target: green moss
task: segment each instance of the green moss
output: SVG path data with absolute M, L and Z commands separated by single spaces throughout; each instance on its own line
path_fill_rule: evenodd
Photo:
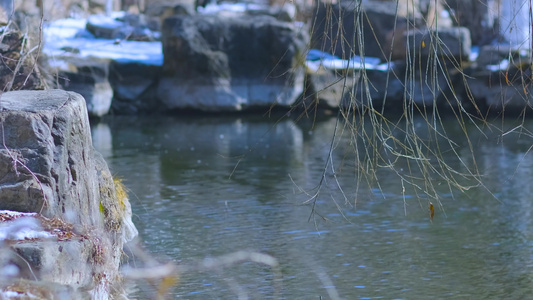
M 118 202 L 122 210 L 126 209 L 125 201 L 128 201 L 128 196 L 126 190 L 126 188 L 122 182 L 122 179 L 115 177 L 113 177 L 113 182 L 115 186 L 116 193 Z

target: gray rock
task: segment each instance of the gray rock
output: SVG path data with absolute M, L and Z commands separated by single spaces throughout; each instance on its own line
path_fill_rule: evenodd
M 50 91 L 24 91 L 3 93 L 0 105 L 0 119 L 3 125 L 3 134 L 6 148 L 0 149 L 0 173 L 3 177 L 0 181 L 0 208 L 25 212 L 39 212 L 48 217 L 61 217 L 68 216 L 67 220 L 77 224 L 85 224 L 95 226 L 101 225 L 98 208 L 99 202 L 94 157 L 86 108 L 83 98 L 79 94 L 58 90 Z M 19 192 L 18 198 L 12 193 Z
M 110 109 L 113 97 L 113 90 L 108 80 L 109 68 L 110 60 L 106 59 L 71 57 L 65 57 L 66 62 L 71 65 L 71 71 L 60 71 L 60 84 L 63 89 L 81 94 L 85 100 L 89 116 L 94 117 L 100 117 L 107 114 Z
M 392 54 L 392 59 L 400 59 L 405 57 L 405 45 L 395 45 L 403 42 L 403 33 L 414 26 L 421 26 L 423 22 L 420 12 L 415 9 L 397 9 L 396 3 L 384 1 L 342 1 L 338 4 L 327 4 L 319 1 L 318 7 L 314 10 L 311 41 L 311 48 L 323 50 L 344 59 L 348 59 L 354 55 L 362 55 L 378 57 L 387 61 Z M 361 53 L 356 25 L 361 17 L 363 18 L 362 24 L 363 48 L 364 53 Z M 415 14 L 407 14 L 413 10 Z M 393 42 L 395 47 L 392 47 Z
M 397 112 L 402 107 L 401 102 L 404 97 L 405 86 L 403 82 L 403 78 L 398 78 L 398 69 L 391 69 L 386 71 L 378 70 L 365 70 L 365 76 L 361 75 L 359 79 L 355 84 L 353 91 L 350 91 L 350 97 L 357 99 L 357 104 L 366 106 L 370 105 L 376 109 L 380 109 L 384 107 L 390 108 Z M 366 77 L 367 83 L 364 82 Z
M 468 28 L 471 34 L 472 44 L 477 45 L 486 45 L 498 39 L 499 35 L 498 31 L 494 28 L 497 22 L 497 18 L 500 17 L 500 12 L 502 4 L 497 4 L 501 1 L 487 0 L 446 0 L 446 5 L 451 13 L 452 19 L 455 23 L 454 25 Z
M 447 11 L 448 6 L 445 0 L 418 0 L 418 6 L 420 11 L 424 17 L 424 19 L 426 22 L 426 26 L 430 28 L 436 28 L 451 27 L 453 26 L 453 22 L 448 10 Z
M 75 289 L 91 285 L 93 281 L 92 266 L 86 262 L 93 260 L 94 250 L 93 241 L 79 237 L 64 241 L 21 241 L 13 245 L 11 249 L 30 264 L 31 268 L 31 273 L 25 262 L 13 259 L 14 264 L 21 270 L 21 275 L 25 278 L 31 280 L 35 280 L 34 275 L 39 280 L 53 282 L 71 286 Z
M 425 62 L 431 62 L 431 58 L 435 56 L 442 60 L 455 62 L 468 61 L 470 56 L 471 48 L 470 31 L 464 27 L 453 27 L 451 28 L 447 28 L 431 29 L 412 31 L 406 34 L 405 40 L 409 41 L 409 46 L 411 57 L 420 58 Z
M 113 18 L 102 15 L 95 15 L 91 16 L 87 19 L 86 30 L 90 32 L 94 37 L 102 39 L 113 39 L 139 41 L 152 41 L 156 40 L 154 33 L 149 29 L 143 15 L 127 14 L 120 18 Z
M 472 99 L 466 99 L 475 102 L 479 109 L 482 115 L 487 113 L 496 114 L 505 114 L 503 113 L 516 114 L 523 113 L 525 109 L 530 109 L 533 104 L 533 100 L 531 95 L 533 91 L 531 87 L 530 69 L 526 68 L 530 65 L 526 63 L 524 66 L 511 66 L 505 69 L 499 70 L 478 70 L 468 73 L 467 82 L 468 86 L 467 88 Z
M 305 93 L 306 107 L 312 107 L 315 103 L 320 107 L 335 109 L 340 108 L 342 102 L 341 101 L 347 97 L 346 94 L 350 93 L 355 82 L 359 76 L 354 77 L 350 76 L 343 76 L 332 71 L 321 68 L 316 71 L 311 71 L 307 74 L 307 78 L 306 82 L 308 86 Z
M 292 3 L 287 2 L 282 5 L 272 5 L 274 6 L 266 5 L 262 6 L 257 4 L 251 7 L 246 9 L 246 14 L 251 15 L 265 15 L 273 17 L 281 21 L 290 22 L 295 21 L 296 13 L 296 6 Z
M 156 97 L 157 88 L 157 84 L 162 70 L 161 66 L 148 65 L 140 63 L 130 62 L 111 61 L 110 68 L 109 81 L 114 92 L 114 96 L 112 104 L 112 109 L 115 114 L 139 114 L 153 112 L 159 110 L 159 104 Z
M 1 133 L 4 144 L 0 152 L 0 209 L 39 213 L 44 217 L 72 224 L 70 236 L 57 243 L 37 240 L 33 243 L 18 243 L 13 249 L 29 263 L 31 267 L 39 272 L 40 278 L 62 284 L 81 286 L 92 289 L 94 281 L 109 293 L 110 283 L 117 277 L 123 244 L 136 235 L 136 230 L 131 222 L 131 209 L 124 195 L 117 194 L 117 188 L 105 161 L 93 148 L 85 100 L 78 94 L 61 90 L 23 91 L 2 93 L 0 104 Z
M 303 90 L 304 73 L 303 60 L 306 38 L 297 27 L 290 23 L 282 22 L 267 16 L 244 16 L 237 18 L 227 18 L 219 16 L 175 16 L 166 19 L 163 26 L 162 37 L 164 58 L 163 75 L 159 83 L 158 96 L 167 109 L 178 109 L 189 108 L 210 111 L 228 110 L 233 111 L 254 107 L 268 107 L 275 104 L 289 106 L 299 97 Z
M 145 9 L 144 13 L 147 19 L 147 27 L 154 31 L 160 31 L 163 20 L 171 16 L 180 15 L 192 15 L 196 13 L 193 1 L 189 1 L 189 3 L 186 1 L 181 1 L 181 3 L 177 3 L 170 1 L 163 2 L 155 1 L 151 1 L 150 5 Z
M 427 77 L 424 69 L 414 70 L 397 61 L 390 70 L 379 70 L 373 69 L 361 70 L 357 73 L 357 77 L 353 78 L 353 83 L 345 92 L 339 106 L 341 109 L 368 108 L 387 111 L 393 113 L 402 113 L 405 105 L 412 105 L 416 106 L 422 110 L 436 106 L 444 108 L 455 107 L 464 100 L 460 95 L 456 100 L 456 96 L 461 92 L 454 90 L 450 90 L 450 86 L 455 86 L 455 84 L 461 82 L 461 73 L 455 70 L 451 70 L 446 76 L 440 72 Z M 408 76 L 404 76 L 407 71 Z
M 520 57 L 520 50 L 507 45 L 501 44 L 503 45 L 487 45 L 480 47 L 478 56 L 475 62 L 476 67 L 479 69 L 486 69 L 487 66 L 495 66 L 500 64 L 504 60 L 512 59 L 514 61 L 525 61 L 529 60 L 525 57 Z

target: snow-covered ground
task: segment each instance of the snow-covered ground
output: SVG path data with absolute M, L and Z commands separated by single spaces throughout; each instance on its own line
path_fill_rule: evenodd
M 60 67 L 64 64 L 63 57 L 78 57 L 85 58 L 90 57 L 111 59 L 124 62 L 136 62 L 151 65 L 161 66 L 163 62 L 162 43 L 156 42 L 120 41 L 94 38 L 85 28 L 87 23 L 87 19 L 61 19 L 48 24 L 44 30 L 45 45 L 43 51 L 51 59 L 49 63 L 53 66 Z M 370 57 L 362 58 L 357 56 L 349 60 L 343 60 L 317 50 L 309 50 L 307 66 L 313 71 L 321 65 L 328 69 L 344 69 L 351 68 L 360 69 L 364 67 L 368 69 L 386 70 L 390 64 L 380 64 L 379 59 Z M 202 14 L 210 14 L 226 10 L 239 12 L 252 8 L 259 9 L 240 3 L 239 4 L 209 5 L 205 8 L 199 9 Z M 101 26 L 112 27 L 120 26 L 122 23 L 113 19 L 121 16 L 124 12 L 115 12 L 111 17 L 101 16 L 91 16 L 91 23 Z
M 43 230 L 42 226 L 35 216 L 38 214 L 32 213 L 24 213 L 6 210 L 1 210 L 0 213 L 1 220 L 7 220 L 0 223 L 0 241 L 7 240 L 25 240 L 41 238 L 51 238 L 55 236 Z
M 160 41 L 150 42 L 98 39 L 85 29 L 87 23 L 87 19 L 62 19 L 52 22 L 44 27 L 44 33 L 45 44 L 43 51 L 50 58 L 49 65 L 61 68 L 67 68 L 64 59 L 69 57 L 80 58 L 93 58 L 111 59 L 122 62 L 133 62 L 161 66 L 163 61 L 162 45 Z M 322 66 L 327 69 L 333 70 L 364 69 L 385 71 L 392 67 L 394 63 L 381 63 L 379 59 L 374 57 L 365 57 L 355 56 L 347 61 L 312 48 L 308 53 L 306 65 L 311 71 L 315 71 Z M 199 13 L 206 14 L 212 14 L 222 11 L 228 11 L 241 12 L 247 9 L 259 9 L 263 6 L 246 5 L 242 3 L 232 4 L 225 4 L 219 5 L 210 4 L 204 8 L 199 6 Z M 114 19 L 124 15 L 124 12 L 114 12 L 111 16 L 95 15 L 90 17 L 91 23 L 104 27 L 113 28 L 124 24 Z M 475 60 L 479 52 L 478 47 L 473 47 L 470 59 Z M 505 66 L 497 65 L 495 66 L 487 66 L 488 69 L 500 69 Z
M 312 48 L 308 53 L 306 59 L 306 66 L 312 71 L 317 71 L 321 65 L 324 69 L 336 70 L 361 69 L 385 71 L 389 68 L 393 66 L 393 62 L 387 63 L 381 63 L 380 59 L 375 57 L 368 57 L 355 56 L 348 60 L 344 60 L 330 54 Z
M 52 22 L 44 27 L 44 38 L 45 42 L 43 51 L 50 59 L 51 66 L 58 66 L 62 65 L 62 57 L 77 57 L 86 58 L 90 57 L 99 58 L 106 58 L 124 62 L 136 62 L 151 65 L 156 65 L 161 66 L 163 62 L 163 55 L 161 42 L 147 42 L 99 39 L 94 38 L 85 28 L 87 20 L 83 19 L 63 19 Z M 90 20 L 95 21 L 102 25 L 117 26 L 122 24 L 110 18 L 101 16 L 97 16 Z

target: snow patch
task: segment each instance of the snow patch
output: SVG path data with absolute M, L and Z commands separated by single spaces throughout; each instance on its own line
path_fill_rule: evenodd
M 63 57 L 84 58 L 92 57 L 103 59 L 111 59 L 122 62 L 128 62 L 161 66 L 163 62 L 162 43 L 158 41 L 154 42 L 122 41 L 103 39 L 96 39 L 89 34 L 85 28 L 88 20 L 82 19 L 61 19 L 48 24 L 44 28 L 44 33 L 45 43 L 43 51 L 50 59 L 50 63 L 55 66 L 64 67 L 66 66 L 61 62 Z M 124 12 L 114 12 L 111 17 L 96 15 L 90 17 L 91 22 L 103 26 L 112 26 L 123 25 L 122 23 L 113 19 L 124 15 Z
M 7 240 L 25 240 L 43 238 L 51 238 L 55 236 L 43 230 L 39 221 L 34 217 L 38 214 L 32 213 L 24 213 L 6 210 L 2 210 L 0 213 L 5 221 L 0 224 L 0 241 Z

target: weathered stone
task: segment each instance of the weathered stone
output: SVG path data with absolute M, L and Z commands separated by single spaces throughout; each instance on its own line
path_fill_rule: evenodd
M 422 61 L 426 62 L 436 55 L 439 60 L 457 62 L 469 60 L 471 49 L 470 31 L 464 27 L 454 27 L 452 28 L 444 28 L 420 30 L 408 32 L 405 40 L 409 43 L 409 47 L 411 56 L 416 58 L 420 57 Z
M 88 8 L 90 8 L 91 13 L 109 13 L 113 11 L 114 10 L 116 11 L 121 9 L 121 4 L 122 0 L 87 0 L 88 2 Z
M 423 14 L 426 25 L 426 27 L 431 28 L 448 28 L 453 26 L 453 22 L 448 11 L 446 9 L 447 5 L 445 0 L 418 0 L 418 6 L 421 13 Z
M 106 39 L 123 39 L 126 37 L 126 33 L 122 29 L 124 25 L 123 23 L 103 15 L 93 15 L 87 19 L 86 30 L 92 34 L 95 38 Z
M 320 1 L 313 17 L 315 21 L 311 29 L 311 48 L 320 49 L 333 54 L 343 59 L 347 59 L 355 55 L 373 56 L 387 61 L 392 54 L 392 59 L 400 59 L 405 57 L 405 47 L 400 46 L 390 47 L 398 42 L 403 43 L 403 33 L 409 28 L 423 24 L 420 12 L 414 7 L 397 7 L 395 3 L 383 1 L 343 1 L 338 4 L 329 4 Z M 357 29 L 361 23 L 363 49 L 364 53 L 361 53 Z
M 84 224 L 96 226 L 100 224 L 99 213 L 99 200 L 94 161 L 94 151 L 92 147 L 87 112 L 83 98 L 79 94 L 57 90 L 50 91 L 30 91 L 10 92 L 2 94 L 0 105 L 1 109 L 0 116 L 6 148 L 0 150 L 2 179 L 0 181 L 0 209 L 16 210 L 26 212 L 40 212 L 49 217 L 59 217 L 68 216 L 68 221 L 78 224 Z M 33 191 L 22 197 L 22 193 L 15 199 L 10 192 L 16 190 L 15 186 L 28 186 Z
M 485 45 L 491 43 L 499 37 L 498 29 L 495 26 L 499 14 L 500 6 L 497 2 L 501 0 L 446 0 L 446 5 L 449 9 L 452 15 L 452 20 L 456 23 L 453 25 L 469 28 L 472 42 L 473 45 Z
M 487 45 L 480 47 L 478 56 L 475 62 L 476 67 L 479 69 L 486 69 L 486 67 L 495 66 L 500 65 L 501 62 L 505 60 L 511 59 L 516 62 L 523 61 L 523 58 L 520 57 L 520 50 L 514 49 L 509 45 Z
M 421 109 L 431 108 L 435 106 L 446 109 L 453 107 L 457 107 L 461 102 L 465 100 L 459 88 L 452 90 L 449 87 L 461 82 L 461 73 L 454 69 L 445 74 L 438 72 L 427 77 L 424 69 L 413 70 L 404 63 L 397 62 L 388 70 L 373 69 L 359 70 L 352 85 L 347 88 L 339 105 L 340 109 L 365 109 L 369 108 L 373 109 L 382 110 L 393 113 L 402 113 L 406 105 L 409 106 L 416 106 Z M 408 76 L 404 76 L 407 72 Z
M 270 16 L 275 18 L 280 21 L 291 22 L 295 21 L 296 13 L 296 6 L 292 3 L 287 2 L 280 5 L 274 5 L 272 6 L 265 4 L 264 5 L 256 4 L 252 6 L 246 7 L 244 13 L 248 15 L 255 16 L 263 15 L 264 16 Z M 223 9 L 223 10 L 216 13 L 223 14 L 231 14 L 231 9 L 227 11 Z
M 113 91 L 108 79 L 110 61 L 106 59 L 84 58 L 79 57 L 71 58 L 65 57 L 66 62 L 70 65 L 71 71 L 60 71 L 60 84 L 63 89 L 81 94 L 86 102 L 88 113 L 91 117 L 100 117 L 107 114 L 110 109 L 113 96 Z
M 112 109 L 115 114 L 139 114 L 153 112 L 158 110 L 160 105 L 157 100 L 156 88 L 163 67 L 133 62 L 129 62 L 111 61 L 110 68 L 109 81 L 114 92 L 114 98 L 112 104 Z
M 179 109 L 188 108 L 212 111 L 228 110 L 233 111 L 257 106 L 266 107 L 276 104 L 287 106 L 291 105 L 303 91 L 303 79 L 304 75 L 303 58 L 306 41 L 300 30 L 292 24 L 282 22 L 267 16 L 242 16 L 238 18 L 227 18 L 219 16 L 176 16 L 166 19 L 163 26 L 162 35 L 164 59 L 163 74 L 159 84 L 158 97 L 167 109 Z
M 145 16 L 146 14 L 148 28 L 155 31 L 160 31 L 164 20 L 169 17 L 177 15 L 191 15 L 195 14 L 195 10 L 193 1 L 186 3 L 177 3 L 170 1 L 163 2 L 155 1 L 151 2 L 144 12 Z
M 69 229 L 63 235 L 57 236 L 58 242 L 40 239 L 17 243 L 11 248 L 29 264 L 33 273 L 28 279 L 38 279 L 93 290 L 93 298 L 102 299 L 110 292 L 112 283 L 117 279 L 123 244 L 138 234 L 131 221 L 131 210 L 124 193 L 118 196 L 117 187 L 104 160 L 93 148 L 87 112 L 84 99 L 78 94 L 60 90 L 44 91 L 26 91 L 8 92 L 1 95 L 0 112 L 1 134 L 5 143 L 0 152 L 0 209 L 39 213 L 48 219 L 41 219 L 43 226 L 54 235 L 58 234 L 54 226 L 61 225 L 62 230 Z
M 11 246 L 11 249 L 23 258 L 31 266 L 31 270 L 38 280 L 61 283 L 62 284 L 78 288 L 90 285 L 94 280 L 92 272 L 93 267 L 89 262 L 94 259 L 94 248 L 93 241 L 79 237 L 70 240 L 60 241 L 21 241 Z M 35 280 L 24 261 L 13 260 L 28 280 Z
M 354 85 L 354 83 L 359 76 L 355 78 L 351 76 L 344 76 L 323 68 L 321 68 L 316 71 L 312 71 L 308 72 L 306 79 L 307 87 L 305 93 L 305 99 L 307 99 L 306 106 L 311 106 L 318 103 L 318 106 L 333 109 L 337 109 L 341 105 L 341 101 L 345 98 L 345 94 L 349 93 Z
M 501 114 L 505 113 L 516 114 L 523 112 L 524 110 L 532 107 L 533 101 L 531 94 L 533 93 L 532 82 L 530 76 L 529 64 L 522 66 L 511 66 L 507 68 L 499 70 L 477 70 L 468 74 L 467 81 L 467 90 L 479 108 L 479 111 L 482 115 L 487 113 L 496 114 Z
M 360 73 L 357 79 L 344 96 L 341 107 L 345 109 L 350 107 L 357 106 L 360 108 L 367 107 L 371 107 L 376 109 L 389 108 L 393 111 L 398 111 L 403 107 L 402 102 L 404 95 L 405 86 L 402 79 L 398 78 L 398 70 L 393 69 L 389 70 L 382 70 L 368 69 L 364 71 L 364 75 Z
M 0 22 L 6 24 L 8 23 L 10 17 L 13 12 L 14 6 L 14 4 L 12 0 L 0 0 Z
M 102 15 L 94 15 L 89 17 L 86 25 L 86 29 L 97 38 L 106 39 L 133 40 L 131 41 L 152 41 L 156 40 L 155 36 L 147 26 L 145 19 L 143 15 L 125 14 L 124 16 L 113 18 Z

